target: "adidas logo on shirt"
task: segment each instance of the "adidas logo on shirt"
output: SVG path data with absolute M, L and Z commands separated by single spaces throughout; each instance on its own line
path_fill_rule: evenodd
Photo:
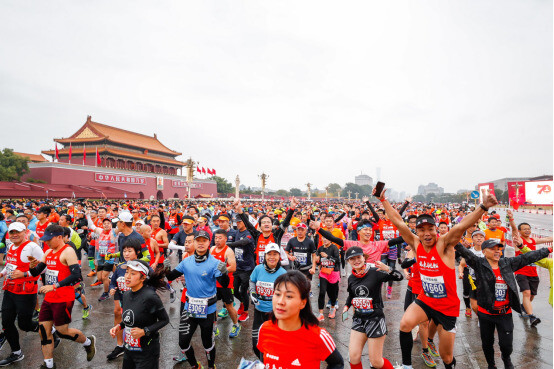
M 431 259 L 432 261 L 435 260 L 436 260 L 433 256 Z
M 296 366 L 301 366 L 301 365 L 298 359 L 295 359 L 291 364 L 291 365 Z

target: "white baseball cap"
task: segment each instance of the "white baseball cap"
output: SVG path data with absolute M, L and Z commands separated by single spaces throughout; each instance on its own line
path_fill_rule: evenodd
M 127 211 L 125 211 L 119 213 L 119 218 L 118 216 L 117 221 L 120 221 L 128 223 L 133 221 L 133 218 L 131 213 Z
M 278 251 L 276 252 L 280 253 L 280 247 L 275 243 L 270 243 L 266 245 L 264 254 L 266 254 L 272 251 Z
M 23 223 L 19 222 L 14 222 L 12 223 L 11 223 L 8 229 L 8 232 L 10 232 L 13 230 L 14 230 L 18 232 L 22 232 L 26 230 L 26 227 Z

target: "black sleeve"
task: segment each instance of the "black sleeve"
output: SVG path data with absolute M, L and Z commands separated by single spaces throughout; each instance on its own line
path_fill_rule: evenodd
M 329 232 L 321 228 L 318 231 L 319 234 L 332 242 L 337 244 L 342 247 L 344 246 L 344 240 L 337 237 L 336 237 Z
M 174 269 L 166 273 L 166 278 L 169 280 L 167 281 L 172 281 L 177 278 L 183 275 L 183 273 Z
M 406 269 L 414 265 L 416 262 L 417 261 L 416 258 L 411 258 L 413 259 L 404 259 L 404 261 L 400 265 L 402 269 Z
M 41 262 L 34 268 L 30 268 L 29 270 L 30 274 L 34 277 L 37 276 L 42 273 L 43 270 L 47 267 L 45 263 Z
M 408 201 L 405 201 L 402 207 L 399 211 L 399 213 L 402 217 L 402 215 L 406 209 L 408 207 L 409 203 Z
M 400 281 L 404 278 L 403 277 L 402 273 L 395 269 L 388 273 L 382 273 L 386 275 L 384 275 L 384 280 L 387 281 Z
M 478 264 L 478 260 L 479 258 L 460 243 L 459 243 L 455 246 L 455 250 L 459 253 L 461 257 L 463 257 L 466 262 L 467 265 L 471 267 L 476 271 L 477 271 L 476 266 Z
M 352 301 L 354 297 L 354 293 L 353 292 L 350 288 L 350 285 L 348 285 L 347 290 L 348 295 L 346 300 L 345 305 L 346 306 L 349 308 L 352 306 Z
M 161 301 L 158 296 L 159 302 L 150 301 L 154 307 L 153 314 L 157 321 L 146 328 L 152 333 L 155 333 L 168 324 L 169 324 L 169 317 Z
M 69 267 L 71 274 L 67 277 L 61 281 L 58 282 L 59 286 L 60 287 L 71 286 L 82 280 L 81 271 L 80 267 L 78 264 L 74 264 L 69 266 Z
M 165 215 L 163 211 L 158 213 L 160 218 L 160 228 L 165 230 L 165 225 L 166 227 L 165 220 Z
M 346 212 L 342 212 L 334 221 L 336 223 L 340 221 L 346 214 Z
M 379 222 L 379 216 L 369 201 L 367 201 L 366 204 L 368 207 L 373 216 L 373 221 L 375 224 Z
M 290 224 L 294 211 L 294 209 L 289 209 L 285 218 L 281 225 L 275 230 L 273 231 L 274 237 L 274 238 L 279 246 L 280 242 L 285 230 Z
M 233 242 L 227 242 L 227 246 L 234 248 L 238 246 L 245 246 L 249 244 L 252 240 L 248 238 L 246 238 Z
M 398 237 L 389 240 L 388 243 L 389 246 L 393 246 L 396 245 L 401 244 L 405 241 L 404 240 L 402 237 Z
M 544 248 L 537 250 L 528 252 L 512 258 L 507 258 L 513 271 L 517 271 L 523 267 L 533 263 L 544 258 L 548 257 L 549 253 L 548 248 Z
M 325 361 L 328 365 L 327 364 L 327 369 L 343 369 L 344 367 L 344 361 L 340 353 L 336 347 L 335 349 L 325 360 Z
M 249 219 L 247 215 L 243 212 L 244 213 L 239 213 L 238 215 L 244 223 L 250 233 L 255 240 L 257 240 L 257 239 L 261 233 L 260 231 L 259 231 L 251 224 Z

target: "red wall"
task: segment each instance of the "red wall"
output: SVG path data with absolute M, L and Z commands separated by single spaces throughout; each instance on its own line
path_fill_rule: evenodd
M 135 172 L 123 170 L 110 170 L 106 168 L 97 168 L 90 166 L 71 165 L 59 163 L 49 163 L 44 165 L 38 164 L 30 165 L 30 173 L 23 178 L 24 181 L 30 178 L 43 180 L 50 184 L 68 184 L 89 186 L 112 187 L 123 191 L 136 193 L 143 192 L 145 199 L 149 199 L 151 195 L 157 198 L 156 175 L 149 176 L 142 172 Z M 102 173 L 131 176 L 146 178 L 146 185 L 136 184 L 118 183 L 100 182 L 95 180 L 95 173 Z M 185 198 L 189 192 L 186 187 L 173 187 L 173 180 L 186 180 L 182 177 L 162 175 L 157 176 L 164 176 L 164 183 L 162 193 L 164 199 L 173 198 L 176 193 L 178 198 Z M 217 184 L 213 181 L 204 180 L 200 181 L 196 180 L 193 182 L 200 188 L 191 188 L 191 197 L 201 194 L 212 195 L 217 198 Z

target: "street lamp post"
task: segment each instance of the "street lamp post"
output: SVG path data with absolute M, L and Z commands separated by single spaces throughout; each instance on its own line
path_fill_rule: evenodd
M 237 175 L 235 181 L 236 186 L 235 193 L 235 198 L 238 199 L 239 197 L 239 192 L 240 180 L 239 175 Z
M 357 192 L 356 191 L 355 196 L 356 202 L 358 199 L 358 197 L 359 193 Z
M 348 200 L 352 199 L 351 198 L 351 191 L 347 191 L 348 196 Z
M 307 183 L 306 186 L 307 186 L 308 200 L 312 199 L 311 198 L 311 183 Z

